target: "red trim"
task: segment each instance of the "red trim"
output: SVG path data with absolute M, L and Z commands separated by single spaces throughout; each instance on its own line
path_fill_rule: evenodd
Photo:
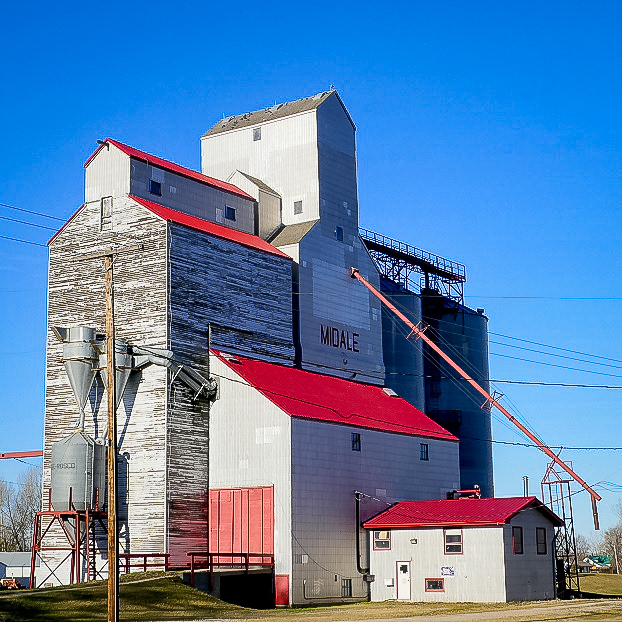
M 85 205 L 86 204 L 82 204 L 69 218 L 52 237 L 48 240 L 47 245 L 49 246 L 56 238 L 69 224 L 79 212 Z
M 259 237 L 248 233 L 229 228 L 219 224 L 211 222 L 195 216 L 192 216 L 133 195 L 129 195 L 130 198 L 153 213 L 169 222 L 174 222 L 209 234 L 217 237 L 235 242 L 245 246 L 266 252 L 283 258 L 292 259 L 290 257 Z
M 106 138 L 91 155 L 84 164 L 85 169 L 107 143 L 109 143 L 113 145 L 129 156 L 183 176 L 241 197 L 255 201 L 254 198 L 232 184 L 218 180 L 169 161 L 147 153 L 129 146 L 110 138 Z
M 0 452 L 0 459 L 22 458 L 31 457 L 39 457 L 43 455 L 43 450 L 34 450 L 32 451 L 10 452 Z
M 547 517 L 554 526 L 560 526 L 564 523 L 547 507 L 535 497 L 511 497 L 509 498 L 498 498 L 442 500 L 427 500 L 399 502 L 364 523 L 364 528 L 377 529 L 414 528 L 442 527 L 447 528 L 465 526 L 492 526 L 506 524 L 523 509 L 532 508 Z
M 426 578 L 425 581 L 425 592 L 444 592 L 444 578 Z M 428 589 L 428 581 L 440 581 L 442 585 L 442 589 Z

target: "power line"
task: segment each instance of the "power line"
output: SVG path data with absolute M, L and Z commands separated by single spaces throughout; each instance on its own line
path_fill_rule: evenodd
M 25 240 L 17 238 L 1 235 L 0 234 L 0 238 L 26 244 L 39 246 L 42 247 L 47 248 L 47 244 Z
M 29 226 L 36 227 L 52 231 L 56 231 L 55 228 L 44 225 L 33 223 L 26 221 L 12 218 L 4 216 L 0 216 L 0 219 L 20 224 L 24 224 Z
M 537 364 L 546 366 L 559 368 L 586 373 L 606 376 L 611 377 L 622 378 L 622 375 L 589 370 L 560 365 L 541 361 L 537 361 L 520 357 L 516 357 L 509 355 L 499 354 L 501 353 L 490 352 L 490 355 L 495 356 Z
M 63 222 L 65 221 L 65 219 L 50 215 L 39 212 L 34 211 L 21 208 L 0 202 L 0 206 L 5 208 L 14 210 L 46 218 Z

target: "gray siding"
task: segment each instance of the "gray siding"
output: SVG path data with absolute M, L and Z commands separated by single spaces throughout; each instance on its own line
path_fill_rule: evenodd
M 183 176 L 148 164 L 142 161 L 131 158 L 131 193 L 142 198 L 209 221 L 218 223 L 233 229 L 244 231 L 251 234 L 255 233 L 255 202 L 251 200 L 187 178 Z M 149 192 L 149 182 L 151 178 L 161 184 L 161 196 L 154 195 Z M 225 205 L 236 209 L 236 220 L 225 219 Z
M 361 520 L 365 520 L 398 500 L 444 497 L 458 482 L 458 443 L 422 438 L 299 419 L 292 421 L 292 546 L 294 562 L 292 578 L 292 602 L 296 604 L 341 601 L 341 579 L 352 579 L 353 598 L 366 599 L 368 591 L 356 567 L 355 546 L 355 502 L 353 492 L 357 490 L 380 500 L 366 499 L 361 503 Z M 429 461 L 419 461 L 419 445 L 422 441 L 429 444 Z M 361 436 L 361 451 L 352 451 L 351 432 L 358 432 Z M 364 535 L 361 529 L 362 566 L 369 564 Z
M 554 529 L 550 522 L 537 510 L 529 509 L 521 513 L 511 520 L 510 524 L 504 526 L 504 551 L 506 572 L 507 601 L 551 599 L 555 597 L 554 552 Z M 524 551 L 522 555 L 513 553 L 512 542 L 512 526 L 523 526 L 523 543 Z M 546 527 L 547 543 L 547 555 L 538 555 L 536 547 L 536 527 Z
M 382 345 L 381 303 L 364 287 L 350 276 L 350 267 L 358 267 L 363 275 L 378 288 L 378 277 L 369 257 L 357 237 L 351 242 L 339 242 L 332 237 L 325 236 L 321 227 L 317 225 L 303 238 L 299 246 L 297 273 L 299 322 L 299 338 L 302 367 L 309 370 L 332 374 L 381 385 L 384 380 Z M 334 343 L 326 344 L 322 339 L 322 328 L 334 328 L 350 337 L 350 343 L 344 347 L 340 340 L 338 347 Z M 358 343 L 355 347 L 352 339 L 356 333 Z

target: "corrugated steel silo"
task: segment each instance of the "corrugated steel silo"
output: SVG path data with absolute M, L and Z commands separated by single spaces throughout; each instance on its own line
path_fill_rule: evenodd
M 52 495 L 52 502 L 55 510 L 60 511 L 74 509 L 82 511 L 87 510 L 102 510 L 105 498 L 106 456 L 106 446 L 96 443 L 91 437 L 79 431 L 56 443 L 52 447 L 51 481 Z M 70 499 L 73 506 L 70 508 Z
M 424 344 L 425 404 L 425 413 L 460 438 L 460 465 L 461 487 L 471 489 L 476 483 L 480 486 L 483 496 L 492 497 L 494 493 L 493 482 L 491 417 L 490 410 L 481 408 L 484 398 Z M 489 392 L 489 379 L 487 317 L 480 311 L 475 311 L 430 289 L 421 291 L 423 321 L 430 326 L 426 334 L 434 341 L 485 389 Z
M 385 385 L 393 390 L 401 397 L 420 410 L 425 412 L 424 373 L 423 365 L 422 342 L 414 339 L 410 340 L 406 339 L 408 328 L 387 308 L 383 304 L 382 311 L 382 331 L 383 357 L 385 369 Z M 421 320 L 421 298 L 416 294 L 408 290 L 388 279 L 381 277 L 380 282 L 380 287 L 383 294 L 416 324 Z

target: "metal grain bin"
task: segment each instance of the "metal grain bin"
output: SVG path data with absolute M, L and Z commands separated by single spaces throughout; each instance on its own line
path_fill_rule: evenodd
M 478 484 L 484 497 L 493 497 L 493 480 L 491 414 L 489 410 L 481 408 L 484 398 L 477 392 L 436 354 L 424 345 L 425 402 L 427 415 L 460 438 L 460 465 L 461 487 L 469 489 Z M 426 334 L 476 381 L 489 392 L 489 376 L 487 319 L 482 310 L 475 311 L 443 296 L 433 290 L 422 290 L 422 320 L 430 326 Z
M 53 508 L 58 511 L 73 509 L 83 511 L 87 509 L 99 511 L 103 508 L 105 497 L 106 457 L 106 447 L 97 443 L 90 437 L 79 431 L 66 438 L 52 445 L 51 483 Z
M 385 368 L 385 386 L 391 388 L 401 397 L 420 410 L 425 412 L 425 405 L 422 344 L 421 340 L 411 339 L 405 339 L 410 329 L 383 304 L 382 311 L 382 324 L 383 360 Z M 387 279 L 380 277 L 381 292 L 416 324 L 421 320 L 421 298 L 416 294 L 409 291 Z

